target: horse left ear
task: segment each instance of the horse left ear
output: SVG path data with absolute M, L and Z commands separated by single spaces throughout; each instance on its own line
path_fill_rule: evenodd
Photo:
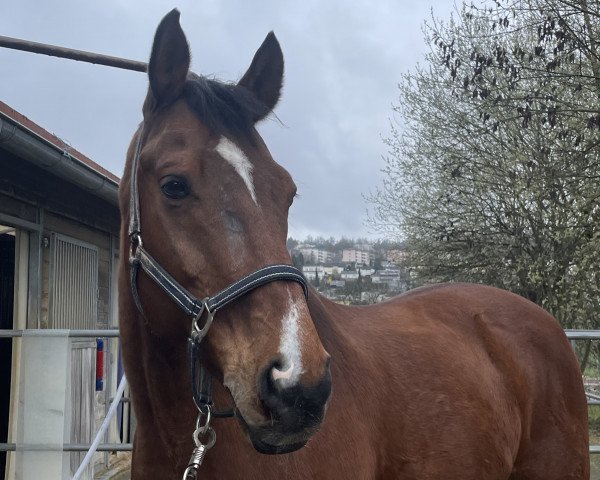
M 190 65 L 190 51 L 185 35 L 179 23 L 180 13 L 177 9 L 174 9 L 163 18 L 158 27 L 155 36 L 150 60 L 148 66 L 148 72 L 151 92 L 152 92 L 158 106 L 166 105 L 178 98 L 183 91 Z
M 283 54 L 279 43 L 273 32 L 269 32 L 262 44 L 257 51 L 250 66 L 238 83 L 238 85 L 243 87 L 253 93 L 255 97 L 263 103 L 268 109 L 265 114 L 254 120 L 259 121 L 271 111 L 276 105 L 280 96 L 283 81 L 284 63 Z

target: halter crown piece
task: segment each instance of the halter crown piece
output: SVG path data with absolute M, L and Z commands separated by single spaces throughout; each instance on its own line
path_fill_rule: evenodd
M 143 247 L 141 228 L 138 183 L 138 171 L 142 147 L 143 123 L 139 129 L 131 172 L 128 234 L 131 242 L 130 267 L 130 280 L 133 299 L 139 311 L 143 311 L 137 287 L 137 279 L 140 267 L 184 312 L 192 318 L 192 325 L 188 342 L 193 399 L 199 412 L 193 437 L 196 446 L 183 476 L 183 480 L 194 479 L 207 451 L 214 446 L 216 435 L 210 424 L 211 417 L 232 417 L 234 412 L 212 412 L 212 378 L 199 362 L 199 350 L 201 341 L 206 335 L 218 310 L 253 290 L 268 283 L 281 280 L 298 282 L 302 287 L 305 295 L 308 298 L 308 285 L 301 271 L 290 265 L 272 265 L 263 267 L 233 283 L 217 294 L 198 299 L 173 278 Z

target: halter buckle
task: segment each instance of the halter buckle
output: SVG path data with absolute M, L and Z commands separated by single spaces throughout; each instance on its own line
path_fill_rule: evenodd
M 131 249 L 130 254 L 131 258 L 135 258 L 137 253 L 138 248 L 143 248 L 141 233 L 137 231 L 130 234 L 130 241 Z
M 201 301 L 201 308 L 197 315 L 194 318 L 192 324 L 191 338 L 197 343 L 200 343 L 206 335 L 213 321 L 214 316 L 214 312 L 211 311 L 208 304 L 209 298 L 208 296 Z M 204 313 L 206 313 L 206 319 L 202 327 L 199 326 L 199 322 Z

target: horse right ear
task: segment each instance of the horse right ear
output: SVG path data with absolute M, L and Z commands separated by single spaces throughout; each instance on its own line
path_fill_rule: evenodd
M 148 68 L 150 88 L 157 106 L 163 106 L 172 102 L 182 94 L 185 84 L 190 64 L 190 51 L 185 35 L 179 23 L 180 13 L 177 9 L 173 9 L 161 21 L 156 31 Z
M 265 105 L 268 109 L 265 114 L 254 119 L 254 121 L 259 121 L 267 114 L 272 111 L 279 99 L 283 81 L 284 63 L 283 55 L 278 41 L 273 32 L 270 32 L 261 45 L 255 55 L 250 66 L 238 83 L 238 85 L 243 87 L 252 92 L 257 99 Z

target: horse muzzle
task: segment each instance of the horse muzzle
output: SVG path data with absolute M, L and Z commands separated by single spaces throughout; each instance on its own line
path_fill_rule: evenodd
M 299 383 L 292 386 L 283 387 L 270 376 L 271 368 L 267 369 L 261 377 L 259 388 L 259 397 L 268 420 L 265 424 L 257 426 L 249 425 L 241 418 L 243 424 L 255 449 L 261 453 L 272 454 L 288 453 L 299 449 L 304 446 L 319 429 L 323 421 L 331 392 L 331 374 L 328 363 L 323 376 L 315 385 L 303 385 Z
M 248 429 L 248 433 L 253 446 L 259 453 L 268 454 L 283 454 L 293 452 L 305 446 L 314 433 L 316 433 L 316 429 L 312 432 L 308 430 L 300 434 L 296 434 L 292 436 L 282 434 L 274 430 L 270 429 L 258 428 L 260 429 Z

